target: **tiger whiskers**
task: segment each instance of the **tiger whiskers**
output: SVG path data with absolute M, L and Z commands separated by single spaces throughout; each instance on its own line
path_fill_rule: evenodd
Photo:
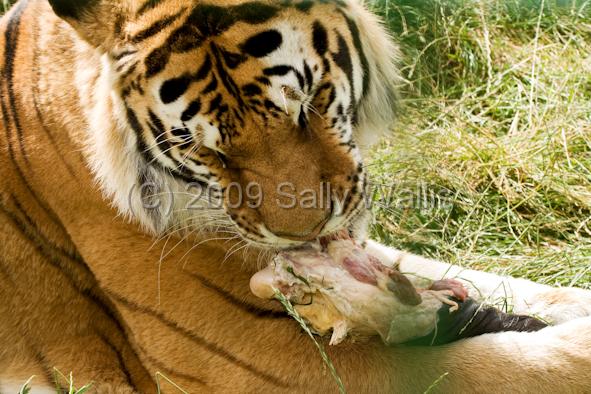
M 194 250 L 205 243 L 217 241 L 225 241 L 225 243 L 230 242 L 236 239 L 240 239 L 243 237 L 239 234 L 237 234 L 232 237 L 215 237 L 206 239 L 199 242 L 190 248 L 179 260 L 180 261 L 181 261 L 185 260 L 185 261 L 184 265 L 183 263 L 183 269 L 186 265 L 186 259 L 189 254 Z
M 184 242 L 188 239 L 193 235 L 198 236 L 202 235 L 206 233 L 217 234 L 230 234 L 235 235 L 236 231 L 230 228 L 221 226 L 226 224 L 218 221 L 217 227 L 213 228 L 209 228 L 211 226 L 216 224 L 216 222 L 211 222 L 206 224 L 208 228 L 197 228 L 190 224 L 176 230 L 163 237 L 159 240 L 155 241 L 155 244 L 161 242 L 165 238 L 169 238 L 173 237 L 177 233 L 185 233 L 173 247 L 166 255 L 166 257 L 179 245 Z M 191 229 L 191 231 L 187 231 Z
M 162 284 L 162 266 L 166 257 L 184 241 L 180 241 L 169 250 L 165 253 L 166 246 L 172 237 L 173 236 L 169 235 L 166 240 L 161 252 L 160 257 L 158 264 L 157 281 L 157 292 L 158 306 L 162 305 L 161 304 Z M 219 241 L 231 242 L 233 240 L 242 238 L 239 234 L 234 234 L 234 236 L 224 237 L 219 237 L 209 238 L 202 241 L 191 247 L 179 260 L 179 262 L 183 262 L 182 267 L 183 271 L 185 269 L 188 262 L 186 258 L 190 253 L 201 245 L 208 242 Z M 195 232 L 196 231 L 189 233 L 189 235 Z
M 309 111 L 316 115 L 319 118 L 326 124 L 328 124 L 328 123 L 324 116 L 322 116 L 318 109 L 310 102 L 303 102 L 302 107 L 307 111 Z
M 188 231 L 175 246 L 177 246 L 191 236 L 195 234 L 199 235 L 207 232 L 214 233 L 223 233 L 236 234 L 236 231 L 233 225 L 228 222 L 225 217 L 208 217 L 209 220 L 204 221 L 200 220 L 196 223 L 197 218 L 195 216 L 184 219 L 178 223 L 178 227 L 170 230 L 155 240 L 151 248 L 153 247 L 167 237 L 171 237 L 176 234 L 181 234 L 186 231 L 192 229 L 192 231 Z
M 289 112 L 287 98 L 287 93 L 288 89 L 292 89 L 283 85 L 280 90 L 284 107 L 284 108 L 286 115 L 289 115 Z
M 173 150 L 173 149 L 177 147 L 174 145 L 169 148 L 161 151 L 160 152 L 160 153 L 154 156 L 148 163 L 148 165 L 150 165 L 156 162 L 157 162 L 158 159 L 163 156 L 166 156 L 167 153 Z
M 166 246 L 171 238 L 169 236 L 166 240 L 162 250 L 160 256 L 158 264 L 157 281 L 157 304 L 159 308 L 161 304 L 161 271 L 163 260 L 163 254 L 166 247 Z
M 241 250 L 248 247 L 249 246 L 249 242 L 242 239 L 240 242 L 234 245 L 227 251 L 223 260 L 221 264 L 221 266 L 223 266 L 229 258 Z
M 274 251 L 269 249 L 259 248 L 259 252 L 256 260 L 257 268 L 260 269 L 264 268 L 268 263 L 270 259 L 275 253 Z
M 294 87 L 283 86 L 281 91 L 285 106 L 287 106 L 286 98 L 301 102 L 302 107 L 305 112 L 311 112 L 319 118 L 326 124 L 328 124 L 326 119 L 312 103 L 314 96 L 313 94 L 307 94 L 300 89 L 292 88 Z
M 148 148 L 143 152 L 145 153 L 155 148 L 160 146 L 161 144 L 168 143 L 172 141 L 177 139 L 181 139 L 179 136 L 172 135 L 161 141 L 157 141 L 157 143 Z M 178 144 L 174 144 L 169 148 L 162 151 L 151 160 L 148 164 L 152 164 L 153 163 L 162 156 L 167 154 L 169 152 L 178 147 Z M 177 130 L 183 130 L 186 128 L 173 128 L 169 130 L 168 129 L 167 133 L 171 133 Z M 196 146 L 198 151 L 202 147 L 202 143 L 195 143 L 194 147 L 190 150 L 193 150 Z M 182 161 L 186 161 L 186 160 L 187 155 Z
M 199 150 L 202 146 L 202 144 L 194 144 L 194 145 L 186 154 L 182 156 L 180 163 L 175 170 L 182 171 L 186 165 L 186 163 L 187 159 Z
M 158 147 L 163 144 L 171 142 L 176 139 L 179 138 L 173 135 L 171 136 L 169 136 L 163 140 L 158 141 L 156 138 L 156 143 L 149 146 L 144 150 L 140 153 L 143 153 L 141 154 L 149 152 L 153 149 Z

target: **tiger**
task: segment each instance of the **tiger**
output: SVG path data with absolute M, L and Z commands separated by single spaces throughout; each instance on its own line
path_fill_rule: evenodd
M 210 392 L 403 392 L 588 392 L 591 381 L 591 293 L 578 289 L 555 289 L 523 280 L 468 270 L 397 251 L 367 239 L 368 213 L 363 194 L 369 181 L 365 162 L 371 147 L 388 132 L 399 111 L 399 50 L 379 19 L 360 0 L 19 0 L 1 20 L 0 258 L 0 393 L 17 393 L 27 380 L 32 394 L 68 391 L 72 376 L 77 387 L 90 382 L 90 393 Z M 279 250 L 300 246 L 339 231 L 347 231 L 384 262 L 398 261 L 400 271 L 427 278 L 458 277 L 475 286 L 484 299 L 506 294 L 517 312 L 536 314 L 555 325 L 538 332 L 490 334 L 438 347 L 385 347 L 377 338 L 323 347 L 343 384 L 339 389 L 313 342 L 277 303 L 258 299 L 249 292 L 248 281 Z M 323 204 L 292 204 L 297 193 L 314 190 Z

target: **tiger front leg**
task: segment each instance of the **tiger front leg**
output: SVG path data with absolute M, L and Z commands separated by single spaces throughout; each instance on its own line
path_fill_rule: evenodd
M 515 314 L 536 316 L 551 324 L 562 324 L 571 320 L 591 316 L 591 291 L 575 288 L 563 288 L 559 289 L 522 279 L 503 276 L 468 269 L 413 255 L 385 246 L 373 241 L 367 241 L 366 251 L 379 259 L 383 264 L 397 267 L 417 288 L 425 288 L 435 281 L 453 279 L 462 283 L 476 301 L 488 304 L 495 304 L 502 301 Z

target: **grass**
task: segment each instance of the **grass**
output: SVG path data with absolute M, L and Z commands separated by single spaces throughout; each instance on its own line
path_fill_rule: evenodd
M 92 387 L 92 383 L 87 384 L 77 389 L 74 384 L 74 379 L 71 372 L 68 377 L 62 373 L 55 367 L 53 370 L 54 379 L 56 387 L 56 393 L 61 394 L 84 394 L 88 392 Z M 36 376 L 31 376 L 23 385 L 20 389 L 18 394 L 29 394 L 32 392 L 33 382 Z
M 591 3 L 587 1 L 459 0 L 378 0 L 369 3 L 383 16 L 402 48 L 403 93 L 401 117 L 392 134 L 375 153 L 369 167 L 377 187 L 375 194 L 373 236 L 388 244 L 423 255 L 468 267 L 527 278 L 546 284 L 591 288 Z
M 468 267 L 521 277 L 552 285 L 575 286 L 591 289 L 591 1 L 574 0 L 374 0 L 368 2 L 385 20 L 402 49 L 401 69 L 406 80 L 401 84 L 403 108 L 392 135 L 375 151 L 368 167 L 374 178 L 375 192 L 373 235 L 385 243 L 426 256 Z M 3 0 L 0 6 L 6 9 L 8 2 Z M 442 376 L 428 391 L 438 384 Z
M 310 337 L 318 351 L 326 367 L 330 372 L 341 394 L 345 394 L 346 392 L 345 386 L 331 360 L 325 350 L 323 343 L 319 342 L 308 326 L 306 322 L 299 314 L 287 297 L 277 290 L 275 290 L 275 299 L 281 303 L 288 315 L 294 319 L 300 326 L 305 333 Z
M 7 0 L 1 0 L 0 5 L 0 10 L 2 14 L 7 11 L 14 2 L 15 1 Z

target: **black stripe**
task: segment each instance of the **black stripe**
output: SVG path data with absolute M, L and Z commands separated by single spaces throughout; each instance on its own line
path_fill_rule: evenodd
M 16 99 L 14 89 L 14 65 L 18 44 L 18 40 L 21 17 L 29 1 L 25 0 L 19 3 L 9 21 L 5 34 L 5 57 L 4 78 L 6 85 L 10 110 L 21 153 L 26 163 L 29 164 L 28 156 L 24 148 L 23 133 L 16 107 Z
M 150 151 L 145 142 L 143 127 L 142 127 L 136 114 L 130 107 L 126 105 L 126 113 L 128 122 L 131 128 L 134 132 L 136 136 L 136 144 L 139 152 L 146 162 L 150 162 L 154 159 Z
M 102 294 L 97 292 L 98 285 L 94 276 L 85 261 L 75 252 L 68 252 L 51 243 L 41 232 L 39 228 L 25 212 L 19 210 L 19 214 L 25 218 L 24 222 L 17 214 L 12 212 L 0 203 L 0 211 L 6 215 L 13 225 L 21 234 L 23 238 L 29 241 L 34 250 L 36 250 L 43 259 L 65 277 L 75 290 L 84 298 L 94 305 L 103 312 L 107 320 L 112 323 L 124 339 L 126 331 L 122 324 L 114 307 L 110 305 L 110 301 Z M 12 197 L 13 204 L 17 209 L 21 205 Z M 82 275 L 88 282 L 82 284 L 79 279 Z M 71 264 L 64 263 L 63 259 L 70 260 Z M 73 267 L 81 272 L 73 272 L 72 267 Z M 136 358 L 137 354 L 133 353 Z
M 134 391 L 139 393 L 140 391 L 137 385 L 134 383 L 133 378 L 126 364 L 123 356 L 121 351 L 115 345 L 105 334 L 98 332 L 94 333 L 100 338 L 115 355 L 117 358 L 119 369 L 124 373 L 126 380 L 127 384 L 134 389 Z
M 183 112 L 181 116 L 181 121 L 184 123 L 189 121 L 195 117 L 199 112 L 201 109 L 201 101 L 198 99 L 194 99 Z M 176 135 L 174 132 L 172 133 Z
M 210 57 L 208 53 L 205 58 L 203 63 L 195 75 L 194 74 L 193 80 L 197 82 L 202 80 L 205 79 L 210 72 L 212 67 L 212 62 Z
M 353 42 L 357 52 L 358 52 L 361 62 L 363 73 L 363 88 L 362 95 L 366 97 L 369 87 L 369 82 L 371 75 L 371 73 L 368 60 L 365 54 L 361 40 L 359 31 L 358 27 L 353 20 L 343 13 L 346 20 L 353 39 Z
M 154 23 L 149 27 L 143 30 L 136 35 L 130 41 L 136 44 L 148 39 L 159 33 L 166 28 L 172 24 L 184 13 L 185 9 L 183 7 L 180 11 L 173 15 L 169 16 Z
M 122 74 L 119 77 L 121 81 L 125 81 L 136 69 L 139 63 L 140 62 L 135 62 L 134 64 L 130 65 L 126 71 Z M 127 63 L 126 65 L 123 66 L 127 66 Z
M 123 52 L 116 54 L 114 54 L 113 53 L 112 58 L 114 61 L 118 61 L 122 59 L 124 57 L 130 55 L 136 54 L 137 52 L 137 50 L 125 50 Z
M 185 53 L 198 48 L 203 44 L 208 37 L 204 35 L 193 25 L 192 25 L 188 19 L 184 24 L 173 32 L 168 39 L 164 47 L 168 51 L 174 53 Z
M 173 128 L 171 131 L 172 135 L 183 140 L 185 142 L 186 142 L 193 139 L 193 137 L 191 131 L 185 127 L 181 128 Z
M 307 88 L 309 89 L 307 90 L 311 90 L 313 86 L 313 74 L 311 69 L 306 61 L 304 61 L 304 74 Z
M 201 179 L 197 178 L 202 175 L 190 173 L 183 168 L 182 170 L 176 169 L 167 171 L 175 178 L 189 184 L 193 184 L 195 183 L 206 189 L 209 187 L 209 184 Z
M 173 102 L 186 93 L 192 83 L 201 81 L 207 77 L 211 70 L 212 64 L 210 56 L 206 55 L 204 61 L 195 74 L 186 74 L 168 80 L 163 83 L 160 89 L 160 97 L 163 103 L 168 104 Z
M 157 48 L 147 57 L 145 62 L 147 70 L 145 78 L 150 78 L 163 70 L 168 62 L 172 53 L 183 53 L 198 48 L 205 42 L 206 38 L 218 36 L 232 27 L 235 23 L 242 22 L 255 25 L 266 22 L 279 12 L 281 8 L 261 2 L 253 1 L 233 6 L 219 6 L 211 4 L 197 4 L 181 27 L 175 30 L 161 47 Z
M 348 80 L 350 88 L 350 105 L 352 109 L 356 103 L 355 100 L 355 91 L 353 73 L 353 67 L 351 55 L 349 47 L 344 39 L 341 34 L 337 33 L 338 52 L 332 54 L 333 60 L 337 65 L 345 74 Z
M 228 6 L 221 6 L 210 4 L 199 3 L 197 4 L 186 22 L 194 27 L 200 32 L 202 36 L 209 37 L 217 36 L 231 28 L 235 24 L 241 22 L 253 25 L 265 23 L 276 15 L 280 10 L 280 8 L 260 1 L 252 1 L 236 5 Z
M 3 117 L 8 147 L 9 156 L 14 166 L 16 173 L 33 199 L 49 217 L 49 218 L 65 232 L 65 230 L 54 211 L 40 199 L 34 191 L 23 170 L 17 162 L 12 141 L 11 125 L 15 122 L 10 122 L 11 118 L 5 101 L 4 84 L 0 85 L 0 106 Z M 15 11 L 10 20 L 5 33 L 6 40 L 5 45 L 5 64 L 4 69 L 0 74 L 3 80 L 7 82 L 7 85 L 12 85 L 12 72 L 8 74 L 7 70 L 14 70 L 14 66 L 16 47 L 16 38 L 14 38 L 15 42 L 9 41 L 18 29 L 20 25 L 20 18 L 25 7 L 28 3 L 28 0 L 22 0 L 16 7 Z M 15 119 L 17 114 L 14 112 L 14 108 L 12 108 Z
M 79 21 L 85 15 L 92 12 L 99 2 L 99 0 L 50 0 L 49 2 L 55 14 L 61 18 L 66 18 Z
M 168 169 L 162 166 L 162 164 L 155 159 L 146 145 L 143 134 L 143 129 L 134 111 L 128 106 L 126 106 L 128 121 L 130 126 L 136 135 L 136 143 L 138 151 L 145 161 L 144 166 L 146 166 L 148 162 L 155 167 L 160 168 L 176 179 L 189 183 L 198 183 L 206 188 L 209 186 L 207 183 L 195 178 L 194 174 L 183 171 L 179 171 L 178 169 Z
M 47 383 L 51 384 L 60 385 L 55 380 L 54 370 L 52 365 L 48 361 L 46 356 L 37 348 L 33 346 L 33 338 L 25 338 L 25 341 L 34 358 L 38 365 L 42 368 L 44 377 L 47 381 Z
M 147 0 L 140 8 L 137 12 L 136 15 L 138 17 L 142 16 L 145 13 L 154 8 L 162 2 L 164 0 Z
M 314 5 L 314 1 L 310 0 L 304 0 L 300 2 L 299 2 L 295 5 L 296 9 L 301 10 L 299 11 L 305 12 L 307 13 L 312 7 Z
M 53 262 L 58 264 L 60 270 L 64 270 L 68 267 L 62 266 L 60 261 L 56 258 L 53 252 L 75 262 L 77 267 L 81 269 L 83 275 L 92 276 L 90 269 L 77 253 L 73 251 L 68 251 L 51 242 L 42 232 L 38 226 L 23 208 L 21 204 L 12 196 L 10 196 L 10 201 L 17 212 L 12 212 L 5 206 L 0 204 L 0 209 L 11 221 L 13 225 L 17 228 L 24 238 L 30 241 L 38 252 Z M 72 278 L 78 275 L 68 270 Z
M 30 229 L 34 230 L 37 239 L 42 239 L 44 244 L 48 245 L 52 249 L 57 251 L 61 254 L 73 260 L 79 259 L 78 255 L 72 251 L 67 250 L 60 246 L 52 242 L 46 237 L 38 226 L 20 203 L 14 196 L 10 196 L 10 201 L 14 206 L 16 211 L 24 218 L 24 222 L 28 225 Z
M 169 104 L 175 101 L 184 94 L 185 94 L 193 80 L 193 78 L 189 75 L 185 74 L 185 75 L 167 80 L 162 85 L 159 92 L 161 101 L 165 104 Z
M 40 93 L 39 89 L 41 76 L 41 70 L 38 63 L 39 59 L 39 48 L 36 44 L 34 51 L 33 58 L 33 67 L 35 80 L 32 86 L 32 96 L 34 109 L 39 123 L 42 129 L 48 138 L 50 143 L 58 154 L 58 158 L 62 161 L 67 171 L 73 179 L 78 180 L 77 176 L 74 170 L 66 160 L 59 147 L 53 135 L 47 126 L 43 115 L 40 109 L 39 99 Z M 39 30 L 35 29 L 35 42 L 38 43 L 39 34 Z
M 328 100 L 326 104 L 325 111 L 328 112 L 328 111 L 336 99 L 336 89 L 334 85 L 332 83 L 328 82 L 327 84 L 326 82 L 326 88 L 330 90 Z
M 121 34 L 123 27 L 124 22 L 125 24 L 125 17 L 121 14 L 117 14 L 119 15 L 116 15 L 114 24 L 113 29 L 114 36 L 115 36 L 119 38 L 123 38 Z
M 145 58 L 144 62 L 146 70 L 145 75 L 147 79 L 152 77 L 156 75 L 162 71 L 166 66 L 170 58 L 171 53 L 168 47 L 159 47 L 154 50 Z
M 215 64 L 217 73 L 227 91 L 233 96 L 241 107 L 244 105 L 240 91 L 239 87 L 230 75 L 225 69 L 220 50 L 217 46 L 212 43 L 211 47 L 214 54 Z
M 239 45 L 240 50 L 245 54 L 258 58 L 264 57 L 277 50 L 283 42 L 283 38 L 280 32 L 276 30 L 268 30 L 256 34 L 247 39 L 243 44 Z
M 267 86 L 271 86 L 271 83 L 269 79 L 265 77 L 261 76 L 257 76 L 259 77 L 255 77 L 255 80 L 262 84 L 262 85 Z
M 168 140 L 165 127 L 161 120 L 154 114 L 152 110 L 148 110 L 150 120 L 149 124 L 153 137 L 156 142 L 156 146 L 160 151 L 169 153 L 172 147 Z
M 218 85 L 218 82 L 216 77 L 215 76 L 213 74 L 211 80 L 201 93 L 203 95 L 205 95 L 212 92 L 217 89 Z
M 258 85 L 254 83 L 251 83 L 247 84 L 242 87 L 242 91 L 245 96 L 250 97 L 260 95 L 262 94 L 262 90 L 259 85 Z
M 199 346 L 231 363 L 232 363 L 264 380 L 280 387 L 286 388 L 290 386 L 280 378 L 276 377 L 258 369 L 254 366 L 245 361 L 241 360 L 223 348 L 214 343 L 208 341 L 195 332 L 181 326 L 177 322 L 166 317 L 163 313 L 153 310 L 146 306 L 141 306 L 109 290 L 106 290 L 110 297 L 128 309 L 151 317 L 157 320 L 175 332 L 183 336 Z
M 313 25 L 313 45 L 316 52 L 320 57 L 324 57 L 324 56 L 328 50 L 328 35 L 326 30 L 322 24 L 318 21 L 315 21 Z
M 144 359 L 146 359 L 149 363 L 154 365 L 160 372 L 165 374 L 169 378 L 172 376 L 180 378 L 191 382 L 196 383 L 207 386 L 207 383 L 202 379 L 173 369 L 167 366 L 163 363 L 152 356 L 143 348 L 141 346 L 137 345 L 138 348 L 142 354 Z
M 221 50 L 222 55 L 225 63 L 230 69 L 234 69 L 236 68 L 246 60 L 245 57 L 240 54 L 233 53 L 226 50 Z
M 289 72 L 293 70 L 293 67 L 288 65 L 278 65 L 276 66 L 275 66 L 263 69 L 263 74 L 266 76 L 284 76 L 288 74 Z
M 165 156 L 175 163 L 175 171 L 184 175 L 182 177 L 191 177 L 193 174 L 185 172 L 183 166 L 172 154 L 175 146 L 169 142 L 165 127 L 161 120 L 149 109 L 149 115 L 150 119 L 149 126 L 156 142 L 156 146 L 161 152 Z M 141 179 L 139 184 L 144 185 L 148 183 L 157 183 L 153 180 Z M 155 156 L 148 164 L 149 165 L 155 162 L 159 165 L 161 165 Z M 153 191 L 153 193 L 149 193 L 146 197 L 150 198 L 157 191 Z M 146 188 L 141 188 L 143 192 Z M 181 167 L 182 171 L 178 170 Z
M 303 75 L 298 70 L 291 66 L 287 65 L 277 65 L 277 66 L 266 68 L 262 71 L 265 76 L 282 76 L 286 75 L 290 72 L 293 72 L 296 76 L 300 89 L 304 89 L 305 85 L 305 80 Z
M 11 273 L 8 268 L 8 263 L 4 260 L 4 256 L 0 255 L 0 273 L 5 279 L 6 280 L 1 282 L 6 283 L 8 283 L 11 287 L 15 287 L 15 282 Z
M 210 106 L 208 111 L 207 114 L 210 114 L 217 110 L 220 106 L 222 102 L 222 98 L 221 94 L 218 93 L 210 103 Z
M 281 311 L 267 310 L 239 299 L 229 292 L 218 286 L 206 278 L 196 273 L 190 272 L 186 272 L 190 277 L 197 280 L 203 286 L 211 290 L 228 302 L 245 312 L 253 315 L 258 318 L 289 318 L 285 312 Z
M 269 99 L 267 99 L 264 101 L 264 105 L 267 110 L 271 112 L 272 115 L 276 115 L 277 112 L 282 112 L 282 109 L 275 104 L 274 102 Z

